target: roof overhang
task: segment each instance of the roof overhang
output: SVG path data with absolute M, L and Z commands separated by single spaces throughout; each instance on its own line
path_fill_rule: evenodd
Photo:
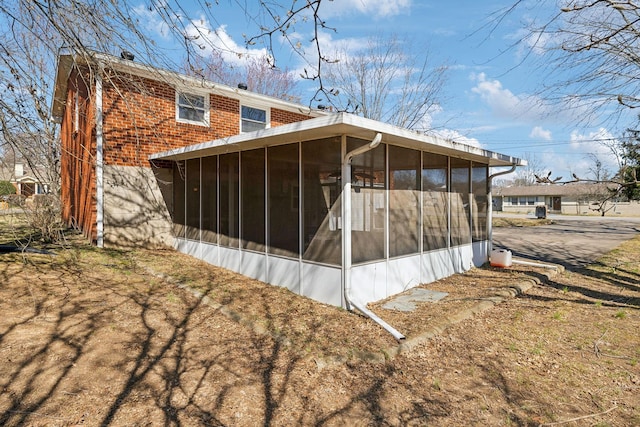
M 149 160 L 182 160 L 269 146 L 347 135 L 369 141 L 379 132 L 383 135 L 382 142 L 390 144 L 474 161 L 492 166 L 523 166 L 527 163 L 520 159 L 434 136 L 425 134 L 347 113 L 336 113 L 330 115 L 234 136 L 161 152 L 150 155 Z
M 117 72 L 145 78 L 166 83 L 177 88 L 202 90 L 244 102 L 263 104 L 286 111 L 303 114 L 307 114 L 311 117 L 325 116 L 328 112 L 292 102 L 246 90 L 225 85 L 200 78 L 188 76 L 183 74 L 155 67 L 131 60 L 124 59 L 107 54 L 89 51 L 85 53 L 77 53 L 68 49 L 64 49 L 58 54 L 58 59 L 53 98 L 52 96 L 51 115 L 55 122 L 61 122 L 65 109 L 69 76 L 73 67 L 78 65 L 91 66 L 98 70 L 110 69 Z

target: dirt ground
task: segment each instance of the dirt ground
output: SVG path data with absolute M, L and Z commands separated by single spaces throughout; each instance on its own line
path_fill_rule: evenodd
M 403 313 L 372 306 L 377 314 L 418 344 L 396 355 L 397 341 L 366 317 L 294 295 L 288 291 L 245 278 L 172 251 L 121 251 L 96 249 L 71 240 L 54 255 L 0 253 L 0 425 L 15 426 L 156 426 L 356 425 L 405 426 L 507 425 L 628 426 L 640 424 L 640 238 L 635 238 L 584 271 L 560 273 L 520 295 L 456 323 L 450 320 L 513 284 L 531 277 L 544 278 L 541 270 L 481 268 L 425 286 L 450 293 L 438 303 L 423 303 L 412 313 Z M 435 336 L 415 341 L 436 326 L 452 323 Z

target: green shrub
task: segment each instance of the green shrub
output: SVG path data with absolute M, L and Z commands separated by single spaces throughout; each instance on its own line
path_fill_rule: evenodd
M 16 189 L 14 185 L 8 181 L 6 181 L 0 180 L 0 196 L 15 194 L 16 194 Z

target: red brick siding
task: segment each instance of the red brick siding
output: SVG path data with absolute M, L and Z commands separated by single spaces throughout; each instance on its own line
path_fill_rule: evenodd
M 84 233 L 86 237 L 94 241 L 96 237 L 95 168 L 96 141 L 95 134 L 95 104 L 86 84 L 87 74 L 82 74 L 74 69 L 69 78 L 68 84 L 66 106 L 61 126 L 61 194 L 63 219 L 67 224 L 80 228 Z M 75 124 L 75 96 L 78 92 L 79 119 L 77 130 Z
M 169 84 L 130 76 L 125 79 L 117 76 L 103 79 L 103 103 L 104 155 L 105 165 L 140 166 L 148 166 L 147 158 L 151 154 L 161 151 L 234 135 L 239 133 L 239 101 L 210 93 L 210 127 L 177 122 L 175 110 L 175 91 Z
M 295 113 L 274 108 L 271 108 L 271 127 L 274 127 L 301 121 L 306 120 L 312 118 L 309 114 L 299 113 Z
M 214 94 L 209 94 L 210 108 L 210 127 L 177 122 L 175 110 L 175 90 L 170 84 L 136 76 L 108 72 L 103 75 L 103 143 L 104 165 L 135 166 L 150 167 L 148 156 L 153 153 L 235 135 L 240 132 L 239 114 L 240 104 L 238 100 Z M 68 84 L 67 103 L 61 127 L 61 135 L 63 151 L 61 160 L 63 215 L 66 221 L 81 228 L 87 237 L 96 240 L 96 185 L 95 166 L 96 146 L 95 123 L 95 101 L 86 84 L 88 72 L 75 70 L 71 75 Z M 294 113 L 271 108 L 271 127 L 311 119 L 308 114 Z M 77 90 L 79 94 L 80 124 L 78 132 L 74 131 L 74 96 Z

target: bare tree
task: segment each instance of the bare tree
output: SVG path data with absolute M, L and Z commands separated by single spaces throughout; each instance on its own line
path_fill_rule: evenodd
M 633 0 L 569 0 L 560 2 L 543 0 L 527 10 L 527 16 L 537 16 L 537 20 L 531 21 L 525 34 L 513 44 L 513 48 L 525 48 L 528 54 L 523 56 L 523 63 L 538 57 L 541 71 L 547 75 L 546 86 L 539 91 L 546 102 L 557 105 L 563 109 L 571 108 L 585 121 L 607 121 L 615 125 L 620 119 L 628 120 L 629 109 L 640 107 L 640 76 L 638 64 L 640 64 L 640 4 Z M 497 26 L 516 11 L 528 6 L 524 0 L 517 0 L 508 7 L 496 13 L 493 23 Z M 545 16 L 545 10 L 551 11 Z
M 523 157 L 527 161 L 527 165 L 525 167 L 519 168 L 514 179 L 514 185 L 519 186 L 527 186 L 534 185 L 537 181 L 537 177 L 541 176 L 546 173 L 545 169 L 540 158 L 535 155 L 535 153 L 526 152 Z
M 299 102 L 300 98 L 297 88 L 297 81 L 294 73 L 287 68 L 281 69 L 273 66 L 270 58 L 265 56 L 255 57 L 249 57 L 244 60 L 242 65 L 234 65 L 226 61 L 220 52 L 214 51 L 209 56 L 197 56 L 184 66 L 185 71 L 188 75 L 192 75 L 232 86 L 242 83 L 246 84 L 248 90 L 270 96 L 293 102 Z
M 406 40 L 401 39 L 394 35 L 390 36 L 378 35 L 367 40 L 365 46 L 360 49 L 350 50 L 346 47 L 338 50 L 334 56 L 339 60 L 325 67 L 325 81 L 333 87 L 331 102 L 340 110 L 353 111 L 367 118 L 383 121 L 403 127 L 423 131 L 430 129 L 431 125 L 430 115 L 436 111 L 441 103 L 447 68 L 442 65 L 431 64 L 427 49 L 420 49 L 420 55 L 416 55 L 411 52 L 411 44 Z
M 59 165 L 60 151 L 56 125 L 48 119 L 56 59 L 62 46 L 80 56 L 90 56 L 97 52 L 116 54 L 126 51 L 134 54 L 140 61 L 171 70 L 179 70 L 184 62 L 191 63 L 204 47 L 216 51 L 222 48 L 213 43 L 203 27 L 193 23 L 204 21 L 216 24 L 218 2 L 199 2 L 200 9 L 197 17 L 189 15 L 179 0 L 152 0 L 138 4 L 122 0 L 95 0 L 88 2 L 72 0 L 5 0 L 0 3 L 0 90 L 0 144 L 4 152 L 10 151 L 29 165 L 32 170 L 43 171 L 50 176 L 39 178 L 49 183 L 53 192 L 57 193 L 59 186 Z M 289 42 L 293 52 L 306 57 L 301 45 L 291 38 L 295 32 L 305 30 L 316 34 L 312 41 L 317 50 L 317 63 L 308 65 L 305 78 L 318 81 L 319 92 L 323 91 L 320 75 L 322 65 L 326 60 L 320 50 L 317 32 L 329 29 L 318 12 L 322 0 L 311 0 L 303 2 L 261 2 L 259 7 L 248 11 L 246 1 L 234 0 L 239 9 L 243 11 L 254 31 L 245 38 L 248 45 L 265 44 L 270 67 L 277 67 L 272 41 L 275 35 Z M 156 31 L 161 31 L 164 43 L 179 43 L 184 57 L 176 58 L 171 50 L 164 50 L 158 46 Z M 272 91 L 290 94 L 288 89 L 274 86 Z M 264 71 L 257 63 L 255 74 Z

